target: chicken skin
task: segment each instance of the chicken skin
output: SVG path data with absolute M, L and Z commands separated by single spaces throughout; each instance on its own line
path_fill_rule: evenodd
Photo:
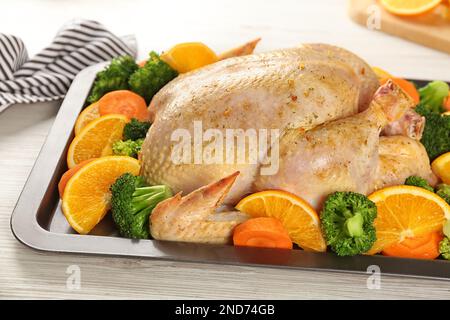
M 294 129 L 288 130 L 281 140 L 280 147 L 280 169 L 275 176 L 258 176 L 255 182 L 256 191 L 271 189 L 278 189 L 288 191 L 301 197 L 310 203 L 314 208 L 319 209 L 328 195 L 336 191 L 351 191 L 363 194 L 368 194 L 380 188 L 395 184 L 403 184 L 406 178 L 412 175 L 418 175 L 432 182 L 433 178 L 428 158 L 424 149 L 418 142 L 407 137 L 383 139 L 380 148 L 380 133 L 384 127 L 402 118 L 414 104 L 410 98 L 397 86 L 393 82 L 389 82 L 377 91 L 369 108 L 365 111 L 356 115 L 326 123 L 306 132 L 302 130 Z
M 160 240 L 204 243 L 213 244 L 225 244 L 229 242 L 234 227 L 248 219 L 248 216 L 239 212 L 225 212 L 217 213 L 216 211 L 222 203 L 224 198 L 240 173 L 237 172 L 232 175 L 212 184 L 199 189 L 183 197 L 179 194 L 159 204 L 154 210 L 150 218 L 150 227 L 153 238 Z
M 379 85 L 376 76 L 365 62 L 355 55 L 345 50 L 333 46 L 318 44 L 311 44 L 292 49 L 234 58 L 225 60 L 179 77 L 162 89 L 153 99 L 150 108 L 154 121 L 142 148 L 142 157 L 143 163 L 142 174 L 149 184 L 167 184 L 176 193 L 181 191 L 188 193 L 239 171 L 240 174 L 225 200 L 225 204 L 234 204 L 246 194 L 252 192 L 255 178 L 259 173 L 260 163 L 226 163 L 212 164 L 198 163 L 193 156 L 188 163 L 173 163 L 171 156 L 176 142 L 172 141 L 172 134 L 178 129 L 183 129 L 194 135 L 194 121 L 201 121 L 203 130 L 217 129 L 224 133 L 228 129 L 277 129 L 281 131 L 290 128 L 309 130 L 321 124 L 355 114 L 367 108 L 375 91 Z M 192 147 L 196 147 L 193 140 Z

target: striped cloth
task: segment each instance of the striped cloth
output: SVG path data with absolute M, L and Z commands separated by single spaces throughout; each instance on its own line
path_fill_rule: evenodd
M 74 20 L 67 24 L 59 31 L 51 44 L 31 59 L 28 59 L 27 49 L 21 39 L 11 35 L 0 34 L 0 112 L 13 103 L 29 103 L 51 101 L 63 98 L 76 74 L 86 67 L 103 61 L 107 61 L 119 56 L 126 55 L 136 56 L 136 43 L 134 37 L 119 38 L 110 32 L 98 22 L 86 20 Z

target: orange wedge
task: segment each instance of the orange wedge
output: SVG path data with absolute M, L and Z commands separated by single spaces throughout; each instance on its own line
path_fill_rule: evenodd
M 110 186 L 115 182 L 117 178 L 126 173 L 130 173 L 138 176 L 140 169 L 139 161 L 133 158 L 121 156 L 110 156 L 97 159 L 83 166 L 68 182 L 65 188 L 62 204 L 62 210 L 67 220 L 74 230 L 81 234 L 87 234 L 101 221 L 108 211 L 110 207 Z
M 67 158 L 67 163 L 69 168 L 72 168 L 76 165 L 86 160 L 105 156 L 112 155 L 112 144 L 122 138 L 123 130 L 126 124 L 129 120 L 125 115 L 112 114 L 110 115 L 103 116 L 87 124 L 73 140 L 69 148 Z
M 434 232 L 441 231 L 446 220 L 450 218 L 450 206 L 440 197 L 434 193 L 421 188 L 410 186 L 394 186 L 376 192 L 368 197 L 377 205 L 378 213 L 377 217 L 374 223 L 377 233 L 377 240 L 368 254 L 375 254 L 380 252 L 387 248 L 402 242 L 406 239 L 425 235 Z
M 392 78 L 393 76 L 389 73 L 381 68 L 374 66 L 373 65 L 372 69 L 378 78 L 380 80 L 384 78 Z
M 450 152 L 449 152 L 437 158 L 432 164 L 432 168 L 434 173 L 446 184 L 450 184 Z
M 87 107 L 81 112 L 76 121 L 74 131 L 75 129 L 75 135 L 78 135 L 81 131 L 87 124 L 100 117 L 97 101 Z
M 192 43 L 185 43 L 179 44 L 175 46 L 171 49 L 161 55 L 161 59 L 168 64 L 179 73 L 185 73 L 219 61 L 217 55 L 208 47 L 202 43 L 194 42 Z
M 312 207 L 304 200 L 294 195 L 284 191 L 265 191 L 250 195 L 239 202 L 235 209 L 248 214 L 253 218 L 262 217 L 271 217 L 280 220 L 284 227 L 287 231 L 292 241 L 305 250 L 311 251 L 322 252 L 326 252 L 326 244 L 320 228 L 320 220 L 318 215 Z
M 396 15 L 405 16 L 414 16 L 423 14 L 428 12 L 436 8 L 443 0 L 380 0 L 381 5 L 388 11 Z

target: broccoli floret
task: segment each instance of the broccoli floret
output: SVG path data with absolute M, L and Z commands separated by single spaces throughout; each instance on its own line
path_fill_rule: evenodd
M 427 111 L 424 107 L 419 106 L 416 110 L 419 114 L 423 115 L 426 119 L 426 122 L 423 135 L 421 141 L 425 148 L 431 161 L 435 160 L 438 157 L 445 153 L 450 152 L 450 116 L 440 114 Z
M 450 260 L 450 239 L 447 237 L 445 237 L 440 243 L 439 247 L 439 251 L 442 257 L 447 260 Z
M 376 231 L 373 223 L 377 216 L 377 209 L 375 204 L 364 195 L 351 192 L 336 192 L 328 197 L 324 205 L 321 215 L 322 228 L 328 245 L 340 256 L 352 256 L 364 253 L 371 249 L 376 240 Z
M 436 193 L 442 198 L 449 204 L 450 204 L 450 185 L 444 184 L 438 185 Z M 450 226 L 449 227 L 450 229 Z
M 440 113 L 444 112 L 443 103 L 449 93 L 449 85 L 442 81 L 433 81 L 423 88 L 419 89 L 420 99 L 420 109 L 425 109 L 431 112 Z
M 135 239 L 146 239 L 150 238 L 149 223 L 149 216 L 158 203 L 171 197 L 172 193 L 168 187 L 163 185 L 159 186 L 147 186 L 142 177 L 137 177 L 127 173 L 117 179 L 115 183 L 111 186 L 112 197 L 111 202 L 112 217 L 121 235 L 128 238 Z
M 140 95 L 149 103 L 155 94 L 164 86 L 179 74 L 167 64 L 161 60 L 158 54 L 152 51 L 149 59 L 144 66 L 131 75 L 129 82 L 131 90 Z
M 450 238 L 450 220 L 447 220 L 445 224 L 444 223 L 443 231 L 444 235 L 448 238 Z
M 405 185 L 412 186 L 414 186 L 422 188 L 432 192 L 434 192 L 434 188 L 428 183 L 428 181 L 420 177 L 416 176 L 412 176 L 408 178 L 407 178 L 405 182 Z
M 133 118 L 130 122 L 125 125 L 123 132 L 123 139 L 126 140 L 132 140 L 145 139 L 147 133 L 152 123 L 148 122 L 142 122 L 138 120 Z
M 114 155 L 125 156 L 127 156 L 137 158 L 138 155 L 141 149 L 142 145 L 144 141 L 143 139 L 139 139 L 135 141 L 131 140 L 123 141 L 118 141 L 114 143 L 112 148 Z
M 112 91 L 119 90 L 124 90 L 129 89 L 129 85 L 128 81 L 130 76 L 139 68 L 135 61 L 132 57 L 128 56 L 123 56 L 118 58 L 113 59 L 110 65 L 104 70 L 98 73 L 92 89 L 90 95 L 87 100 L 89 103 L 93 103 L 97 101 L 105 94 Z

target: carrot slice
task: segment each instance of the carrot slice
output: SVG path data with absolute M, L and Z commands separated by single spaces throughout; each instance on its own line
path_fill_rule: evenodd
M 288 233 L 280 221 L 274 218 L 264 217 L 251 219 L 236 227 L 234 232 L 233 239 L 234 245 L 237 246 L 255 247 L 266 248 L 293 249 L 293 244 Z
M 96 159 L 97 158 L 92 158 L 94 159 L 89 159 L 82 162 L 65 172 L 62 176 L 59 183 L 58 184 L 58 189 L 60 197 L 61 198 L 63 197 L 64 191 L 67 184 L 71 177 L 77 172 L 84 166 L 90 162 Z
M 148 114 L 147 105 L 144 98 L 133 92 L 128 90 L 116 90 L 118 91 L 113 91 L 106 94 L 98 101 L 98 106 L 100 115 L 103 116 L 109 114 L 121 114 L 126 116 L 130 119 L 135 118 L 142 121 L 147 121 L 149 116 Z
M 429 260 L 433 260 L 439 257 L 439 245 L 443 238 L 441 232 L 436 232 L 412 238 L 408 238 L 399 244 L 395 245 L 383 250 L 383 255 L 388 256 L 395 257 L 408 258 Z
M 393 77 L 391 78 L 384 78 L 380 80 L 380 85 L 383 85 L 390 79 L 399 86 L 413 99 L 416 104 L 419 104 L 420 100 L 420 96 L 418 91 L 413 83 L 404 79 L 400 78 Z

